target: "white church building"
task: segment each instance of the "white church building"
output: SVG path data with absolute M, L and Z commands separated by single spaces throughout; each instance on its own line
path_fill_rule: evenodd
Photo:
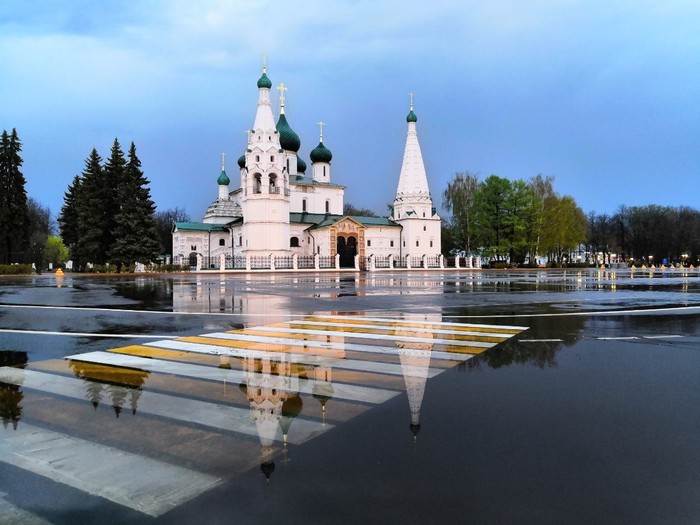
M 263 65 L 262 75 L 257 82 L 258 95 L 256 116 L 244 151 L 238 160 L 240 186 L 233 190 L 224 165 L 218 178 L 218 197 L 208 208 L 201 222 L 176 222 L 173 228 L 173 255 L 175 260 L 193 259 L 242 258 L 284 256 L 337 258 L 340 267 L 353 267 L 357 260 L 367 261 L 370 256 L 377 258 L 438 257 L 441 252 L 441 220 L 433 206 L 416 129 L 417 120 L 412 101 L 407 118 L 407 138 L 391 217 L 343 216 L 345 187 L 334 182 L 331 170 L 332 153 L 323 142 L 323 123 L 320 123 L 320 142 L 310 153 L 311 168 L 309 175 L 306 163 L 299 155 L 300 139 L 287 122 L 284 103 L 284 84 L 280 85 L 280 116 L 275 123 L 270 93 L 272 84 Z

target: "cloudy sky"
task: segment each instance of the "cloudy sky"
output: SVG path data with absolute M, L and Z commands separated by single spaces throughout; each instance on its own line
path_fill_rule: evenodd
M 439 208 L 446 184 L 459 170 L 526 180 L 538 174 L 555 176 L 555 190 L 573 196 L 585 212 L 612 213 L 622 204 L 688 205 L 700 209 L 700 3 L 695 1 L 503 0 L 478 1 L 316 0 L 277 2 L 270 0 L 146 0 L 135 2 L 80 0 L 2 0 L 0 12 L 0 130 L 16 128 L 23 143 L 24 170 L 28 194 L 58 213 L 68 185 L 94 147 L 106 158 L 115 136 L 125 149 L 134 141 L 158 209 L 184 207 L 196 221 L 216 196 L 221 152 L 228 153 L 227 170 L 236 186 L 236 165 L 254 118 L 262 52 L 267 54 L 268 74 L 274 85 L 285 82 L 287 119 L 301 138 L 303 159 L 318 144 L 318 120 L 325 121 L 324 143 L 333 153 L 332 178 L 347 187 L 345 201 L 383 214 L 394 197 L 404 146 L 410 92 L 414 93 L 420 140 L 433 198 Z

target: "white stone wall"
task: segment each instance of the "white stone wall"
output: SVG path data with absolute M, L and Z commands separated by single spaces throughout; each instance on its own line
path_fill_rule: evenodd
M 408 254 L 413 256 L 430 255 L 436 255 L 440 253 L 441 249 L 441 220 L 437 217 L 429 219 L 413 219 L 409 218 L 398 221 L 403 227 L 401 251 L 400 252 L 402 256 Z
M 326 210 L 325 203 L 329 201 L 329 214 L 342 215 L 344 203 L 344 188 L 340 187 L 316 185 L 312 186 L 308 185 L 296 185 L 292 182 L 291 189 L 291 211 L 301 213 L 303 210 L 303 199 L 307 200 L 306 212 L 325 214 Z
M 401 228 L 395 227 L 368 227 L 365 231 L 365 251 L 366 257 L 373 254 L 376 256 L 387 256 L 392 254 L 398 256 L 400 252 L 400 236 Z

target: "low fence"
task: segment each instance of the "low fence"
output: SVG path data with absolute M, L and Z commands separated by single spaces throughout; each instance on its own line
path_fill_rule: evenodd
M 221 254 L 216 256 L 174 257 L 173 264 L 189 265 L 192 271 L 292 271 L 305 270 L 309 271 L 326 270 L 340 270 L 340 256 L 302 255 L 245 255 L 234 256 Z M 371 255 L 362 259 L 358 256 L 354 256 L 354 263 L 352 267 L 342 269 L 354 270 L 383 271 L 399 269 L 460 269 L 481 268 L 481 261 L 479 257 L 468 258 L 460 257 L 451 257 L 447 258 L 442 255 L 429 255 L 379 256 Z

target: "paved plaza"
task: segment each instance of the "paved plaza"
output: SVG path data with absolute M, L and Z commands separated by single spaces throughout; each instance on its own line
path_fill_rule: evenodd
M 698 370 L 700 363 L 700 275 L 692 272 L 601 270 L 495 272 L 462 271 L 370 274 L 276 275 L 267 274 L 100 277 L 50 275 L 0 280 L 0 523 L 180 523 L 367 522 L 376 523 L 467 521 L 477 523 L 695 523 L 700 512 L 700 440 Z

